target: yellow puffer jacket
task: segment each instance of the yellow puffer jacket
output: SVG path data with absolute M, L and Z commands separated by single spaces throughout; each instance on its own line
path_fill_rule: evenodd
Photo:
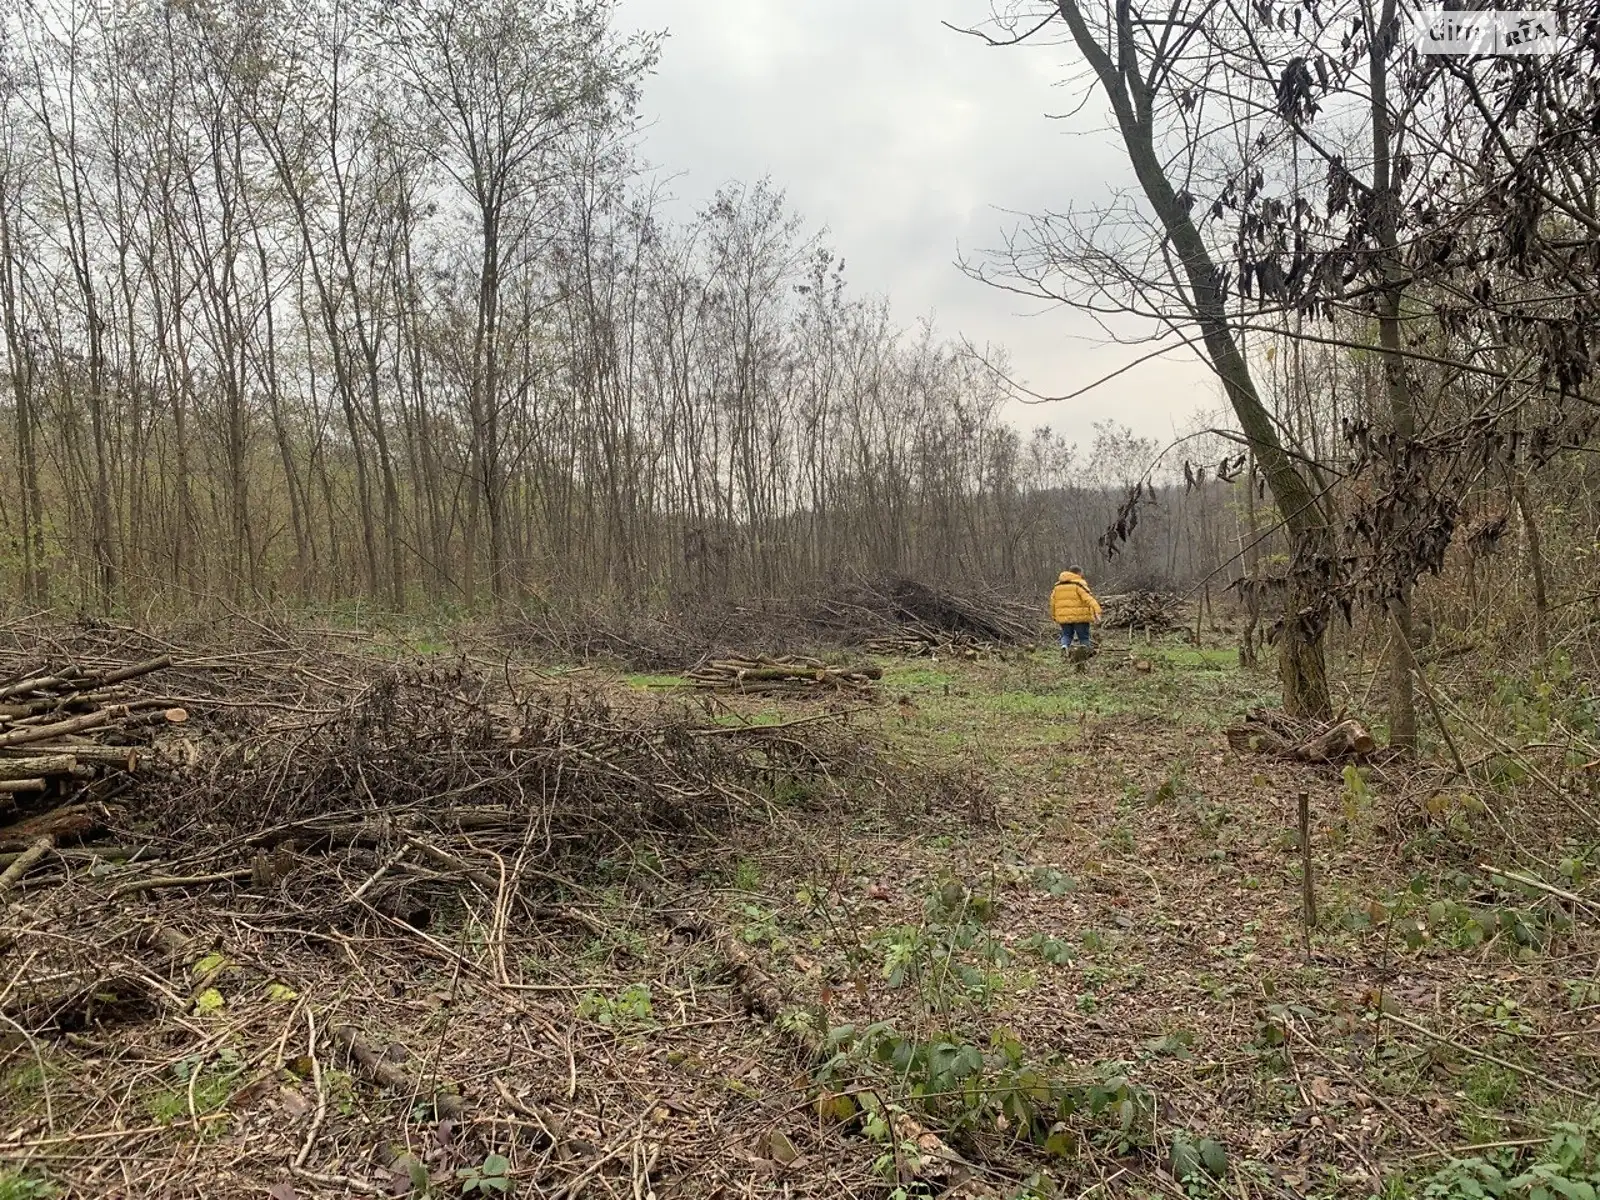
M 1101 615 L 1101 606 L 1092 594 L 1082 576 L 1069 572 L 1062 572 L 1051 594 L 1050 603 L 1050 618 L 1057 624 L 1097 623 Z

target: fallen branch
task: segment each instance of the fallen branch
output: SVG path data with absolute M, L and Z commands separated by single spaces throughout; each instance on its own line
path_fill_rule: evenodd
M 27 850 L 16 855 L 13 860 L 0 875 L 0 899 L 4 896 L 32 867 L 44 858 L 54 846 L 54 839 L 48 836 L 41 838 Z
M 48 740 L 54 738 L 98 728 L 129 714 L 126 705 L 115 705 L 52 724 L 22 727 L 0 734 L 0 747 L 7 747 Z
M 882 678 L 882 668 L 868 664 L 851 667 L 832 667 L 816 659 L 799 657 L 771 658 L 762 657 L 754 659 L 727 659 L 704 662 L 683 673 L 685 678 L 697 687 L 741 691 L 803 691 L 817 689 L 870 694 L 876 682 Z
M 755 735 L 784 730 L 823 721 L 835 720 L 860 712 L 871 711 L 871 706 L 863 705 L 857 707 L 822 713 L 787 721 L 765 724 L 750 724 L 694 729 L 688 731 L 689 735 L 696 737 Z
M 765 1020 L 807 1060 L 815 1061 L 824 1049 L 823 1033 L 806 1025 L 779 1022 L 778 1018 L 792 1006 L 784 988 L 757 960 L 754 954 L 728 931 L 702 918 L 678 919 L 675 927 L 710 942 L 721 959 L 737 998 L 748 1012 Z M 903 1183 L 919 1181 L 937 1183 L 943 1195 L 978 1200 L 999 1200 L 1000 1193 L 978 1177 L 976 1165 L 966 1161 L 936 1134 L 903 1110 L 891 1116 L 898 1143 L 911 1143 L 917 1147 L 917 1163 L 899 1162 Z M 854 1089 L 856 1094 L 877 1094 L 878 1084 L 869 1081 Z
M 423 1089 L 404 1072 L 386 1059 L 365 1042 L 356 1028 L 350 1025 L 334 1026 L 331 1032 L 334 1038 L 363 1069 L 372 1081 L 380 1086 L 413 1096 L 424 1095 Z M 465 1104 L 460 1096 L 450 1093 L 439 1093 L 432 1097 L 436 1113 L 442 1118 L 461 1120 L 465 1114 Z
M 0 747 L 0 760 L 21 757 L 30 757 L 45 754 L 63 754 L 84 762 L 94 761 L 112 765 L 129 772 L 136 770 L 139 758 L 137 749 L 132 747 L 104 746 L 84 742 L 44 745 L 36 743 Z
M 96 846 L 56 849 L 57 856 L 68 861 L 87 862 L 101 861 L 110 862 L 125 862 L 160 858 L 161 851 L 149 846 Z M 0 869 L 7 868 L 29 851 L 0 853 Z
M 1302 762 L 1331 763 L 1362 760 L 1376 750 L 1376 741 L 1362 724 L 1352 719 L 1341 720 L 1330 726 L 1305 730 L 1295 730 L 1288 726 L 1285 719 L 1254 711 L 1244 723 L 1223 730 L 1230 745 L 1236 752 L 1268 755 Z
M 37 778 L 72 775 L 89 775 L 93 773 L 81 769 L 73 756 L 66 754 L 7 759 L 0 759 L 0 781 L 30 781 Z
M 130 881 L 116 886 L 109 894 L 109 898 L 115 900 L 153 890 L 179 887 L 200 886 L 251 878 L 255 873 L 254 868 L 240 868 L 235 870 L 192 876 L 159 876 L 141 880 Z
M 82 678 L 82 671 L 75 667 L 70 667 L 52 675 L 30 674 L 13 683 L 0 687 L 0 700 L 42 691 L 48 691 L 60 687 L 74 687 Z
M 1486 863 L 1480 863 L 1480 869 L 1492 876 L 1503 878 L 1563 900 L 1583 909 L 1596 916 L 1600 916 L 1600 906 L 1572 892 L 1556 887 L 1536 878 L 1521 873 L 1495 867 Z
M 0 830 L 0 849 L 24 848 L 40 837 L 50 835 L 58 842 L 85 837 L 101 827 L 104 819 L 100 812 L 88 805 L 70 805 L 40 814 Z
M 1402 1026 L 1444 1045 L 1449 1046 L 1470 1056 L 1495 1065 L 1537 1082 L 1591 1103 L 1594 1098 L 1592 1093 L 1570 1087 L 1529 1068 L 1478 1049 L 1449 1036 L 1438 1033 L 1420 1024 L 1393 1013 L 1387 1013 L 1385 1019 Z

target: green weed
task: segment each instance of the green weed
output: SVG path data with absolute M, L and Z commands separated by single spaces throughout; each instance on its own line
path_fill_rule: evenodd
M 665 674 L 631 674 L 625 677 L 626 684 L 633 688 L 642 690 L 653 689 L 662 689 L 686 686 L 687 682 L 681 675 Z
M 1080 1138 L 1065 1123 L 1087 1124 L 1089 1136 L 1119 1155 L 1147 1145 L 1156 1098 L 1130 1082 L 1120 1063 L 1101 1064 L 1086 1078 L 1071 1078 L 1064 1062 L 1052 1054 L 1036 1058 L 1013 1031 L 998 1027 L 975 1041 L 942 1032 L 924 1039 L 908 1035 L 885 1021 L 861 1028 L 848 1024 L 829 1029 L 823 1044 L 825 1057 L 815 1076 L 823 1089 L 818 1110 L 837 1121 L 863 1114 L 866 1134 L 881 1142 L 891 1137 L 876 1091 L 856 1088 L 847 1094 L 834 1093 L 831 1086 L 876 1077 L 896 1095 L 960 1134 L 979 1128 L 993 1128 L 1002 1118 L 1017 1137 L 1031 1142 L 1049 1154 L 1067 1158 L 1077 1152 Z
M 62 1194 L 60 1187 L 42 1176 L 31 1171 L 15 1172 L 0 1168 L 0 1200 L 49 1200 Z
M 1156 646 L 1148 649 L 1145 654 L 1152 662 L 1178 670 L 1191 671 L 1238 672 L 1238 653 L 1236 648 L 1197 648 L 1190 646 Z
M 1468 1100 L 1485 1110 L 1501 1112 L 1518 1093 L 1519 1079 L 1515 1073 L 1495 1064 L 1484 1062 L 1474 1066 L 1462 1080 L 1462 1090 Z
M 236 1050 L 225 1047 L 217 1053 L 215 1061 L 201 1056 L 188 1056 L 171 1067 L 172 1086 L 160 1089 L 147 1098 L 146 1106 L 153 1120 L 159 1124 L 169 1124 L 189 1118 L 191 1095 L 194 1115 L 202 1116 L 217 1110 L 226 1102 L 243 1070 L 243 1062 Z
M 1428 1200 L 1592 1200 L 1600 1193 L 1600 1119 L 1591 1118 L 1587 1123 L 1561 1122 L 1551 1126 L 1549 1140 L 1534 1161 L 1520 1169 L 1511 1148 L 1493 1148 L 1488 1155 L 1452 1159 L 1425 1182 L 1420 1194 Z
M 897 665 L 892 665 L 885 669 L 883 682 L 886 687 L 905 690 L 922 689 L 942 690 L 947 686 L 954 684 L 957 678 L 954 673 L 938 669 Z
M 0 1097 L 6 1098 L 16 1111 L 23 1111 L 34 1101 L 43 1096 L 48 1083 L 56 1078 L 59 1072 L 47 1062 L 41 1064 L 37 1059 L 23 1063 L 0 1078 Z
M 761 882 L 761 875 L 759 866 L 750 859 L 741 858 L 735 865 L 733 880 L 733 888 L 743 892 L 754 893 L 759 891 Z
M 653 1027 L 653 999 L 651 989 L 646 984 L 632 984 L 615 995 L 609 997 L 597 992 L 588 992 L 581 998 L 577 1007 L 577 1014 L 580 1019 L 589 1020 L 606 1027 L 621 1030 Z

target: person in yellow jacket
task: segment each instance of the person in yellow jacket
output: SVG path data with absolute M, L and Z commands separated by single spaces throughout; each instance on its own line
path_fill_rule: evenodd
M 1061 574 L 1050 596 L 1050 617 L 1061 629 L 1061 647 L 1070 651 L 1075 643 L 1081 644 L 1085 651 L 1091 650 L 1091 625 L 1099 621 L 1102 607 L 1090 590 L 1080 568 L 1072 567 Z

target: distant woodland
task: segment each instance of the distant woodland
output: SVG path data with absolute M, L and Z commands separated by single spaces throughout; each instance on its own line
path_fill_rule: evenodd
M 47 0 L 6 17 L 0 49 L 0 453 L 0 576 L 26 602 L 110 613 L 206 603 L 367 601 L 384 608 L 598 602 L 668 606 L 702 594 L 786 594 L 841 575 L 890 573 L 1039 592 L 1070 558 L 1107 583 L 1288 595 L 1288 633 L 1319 644 L 1328 620 L 1394 606 L 1405 623 L 1417 579 L 1446 576 L 1459 620 L 1473 620 L 1488 592 L 1536 615 L 1586 601 L 1600 520 L 1591 389 L 1597 214 L 1593 145 L 1573 136 L 1596 102 L 1572 74 L 1474 76 L 1422 63 L 1397 39 L 1344 38 L 1332 12 L 1302 23 L 1216 16 L 1199 43 L 1143 45 L 1137 33 L 1065 3 L 1049 27 L 1078 50 L 1141 184 L 1094 215 L 1036 218 L 972 273 L 1045 298 L 1147 322 L 1156 346 L 1186 337 L 1218 375 L 1226 417 L 1188 419 L 1195 436 L 1162 446 L 1116 426 L 1022 430 L 1008 420 L 1005 355 L 895 318 L 887 298 L 852 293 L 841 257 L 767 181 L 725 186 L 689 221 L 671 221 L 635 147 L 641 88 L 661 50 L 653 37 L 616 33 L 611 0 L 102 6 Z M 1162 70 L 1133 79 L 1105 72 L 1119 38 Z M 1214 397 L 1173 397 L 1186 414 Z M 1516 117 L 1540 102 L 1546 127 Z
M 632 150 L 638 90 L 658 51 L 654 41 L 613 34 L 608 4 L 213 5 L 83 6 L 51 0 L 7 21 L 0 74 L 0 291 L 3 304 L 4 459 L 0 503 L 6 587 L 33 602 L 102 611 L 205 601 L 370 599 L 385 607 L 613 596 L 634 602 L 702 591 L 789 590 L 834 573 L 888 571 L 1046 587 L 1069 554 L 1088 558 L 1128 486 L 1142 478 L 1156 448 L 1117 428 L 1021 431 L 1002 419 L 1003 379 L 930 328 L 897 325 L 885 298 L 850 295 L 839 259 L 766 182 L 725 187 L 686 225 L 667 220 Z M 1207 494 L 1153 518 L 1129 557 L 1130 570 L 1187 578 L 1214 569 L 1237 540 L 1227 496 Z

